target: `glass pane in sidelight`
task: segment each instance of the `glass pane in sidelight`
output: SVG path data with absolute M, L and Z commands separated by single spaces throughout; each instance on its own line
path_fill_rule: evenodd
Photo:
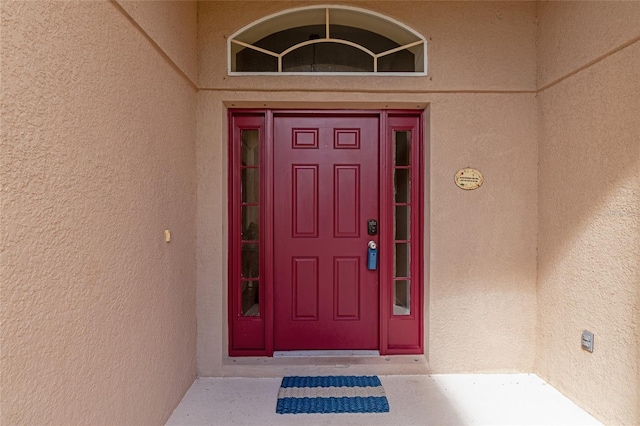
M 241 278 L 259 278 L 259 244 L 242 244 L 241 252 Z
M 410 269 L 411 265 L 410 252 L 410 243 L 395 243 L 394 264 L 394 277 L 410 277 Z
M 410 153 L 411 131 L 394 131 L 394 166 L 410 166 Z
M 394 298 L 393 315 L 398 315 L 402 316 L 411 314 L 410 295 L 410 280 L 401 280 L 399 281 L 394 281 Z
M 241 136 L 242 166 L 259 166 L 259 134 L 258 130 L 241 130 Z
M 394 219 L 395 229 L 395 233 L 394 240 L 410 240 L 410 206 L 395 206 L 395 215 Z
M 394 176 L 394 203 L 410 203 L 410 169 L 395 169 Z
M 258 168 L 243 168 L 241 171 L 241 176 L 242 180 L 241 187 L 241 201 L 244 203 L 259 203 L 259 190 L 260 186 L 259 184 L 260 172 Z
M 259 281 L 242 281 L 241 300 L 242 301 L 241 314 L 243 316 L 252 317 L 256 317 L 260 316 L 259 295 Z
M 259 206 L 242 206 L 241 231 L 241 239 L 245 241 L 255 241 L 259 239 Z

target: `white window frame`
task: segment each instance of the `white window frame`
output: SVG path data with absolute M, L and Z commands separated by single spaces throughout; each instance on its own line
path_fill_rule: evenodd
M 427 76 L 427 41 L 425 37 L 408 26 L 390 17 L 371 11 L 351 6 L 333 5 L 314 5 L 286 10 L 262 18 L 247 25 L 232 34 L 227 40 L 227 73 L 231 76 L 241 76 L 272 75 L 276 76 L 289 75 L 325 75 L 364 76 L 368 75 L 375 76 Z M 246 31 L 282 16 L 317 9 L 325 9 L 325 23 L 326 33 L 324 38 L 305 41 L 290 47 L 280 53 L 273 52 L 236 39 Z M 353 42 L 346 40 L 331 38 L 329 29 L 331 10 L 347 10 L 372 16 L 385 21 L 397 27 L 414 36 L 417 40 L 389 50 L 376 54 L 365 47 Z M 374 72 L 282 72 L 282 58 L 287 54 L 299 48 L 309 45 L 319 43 L 335 43 L 348 45 L 369 54 L 373 58 Z M 278 64 L 278 71 L 268 72 L 261 71 L 257 72 L 241 72 L 232 70 L 232 44 L 239 45 L 277 58 Z M 378 58 L 420 45 L 423 45 L 422 58 L 424 71 L 408 72 L 377 72 Z M 373 28 L 366 28 L 366 30 L 382 35 Z

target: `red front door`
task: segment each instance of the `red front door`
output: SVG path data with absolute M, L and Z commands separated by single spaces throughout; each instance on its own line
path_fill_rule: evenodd
M 377 349 L 379 345 L 379 283 L 378 270 L 367 270 L 367 245 L 370 240 L 378 241 L 378 236 L 367 235 L 367 220 L 379 220 L 379 116 L 315 115 L 282 115 L 274 117 L 274 336 L 274 350 L 349 349 Z

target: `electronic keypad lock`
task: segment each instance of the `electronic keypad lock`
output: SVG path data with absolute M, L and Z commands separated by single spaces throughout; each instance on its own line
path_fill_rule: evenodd
M 377 226 L 377 221 L 373 219 L 369 219 L 367 223 L 367 230 L 369 235 L 377 235 L 378 231 Z
M 376 270 L 377 268 L 377 257 L 378 253 L 377 244 L 372 240 L 368 242 L 367 263 L 367 269 L 372 270 Z

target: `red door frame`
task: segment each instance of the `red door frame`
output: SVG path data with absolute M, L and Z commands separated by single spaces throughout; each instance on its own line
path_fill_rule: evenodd
M 379 330 L 380 334 L 379 349 L 381 355 L 400 354 L 423 354 L 424 338 L 424 258 L 423 254 L 424 232 L 424 152 L 423 111 L 401 110 L 294 110 L 228 109 L 229 137 L 228 191 L 229 197 L 228 313 L 229 329 L 229 356 L 273 356 L 273 320 L 274 314 L 273 281 L 273 216 L 275 207 L 273 201 L 274 162 L 273 147 L 273 117 L 278 114 L 316 116 L 377 116 L 380 122 L 379 181 L 380 198 L 379 227 L 379 283 L 380 297 Z M 260 317 L 244 317 L 240 315 L 241 303 L 241 238 L 240 209 L 241 159 L 240 134 L 241 130 L 257 130 L 260 138 L 260 161 L 259 166 L 260 186 L 259 289 Z M 411 196 L 412 204 L 410 217 L 411 221 L 411 316 L 393 316 L 393 247 L 394 243 L 393 216 L 393 132 L 405 130 L 411 131 Z

